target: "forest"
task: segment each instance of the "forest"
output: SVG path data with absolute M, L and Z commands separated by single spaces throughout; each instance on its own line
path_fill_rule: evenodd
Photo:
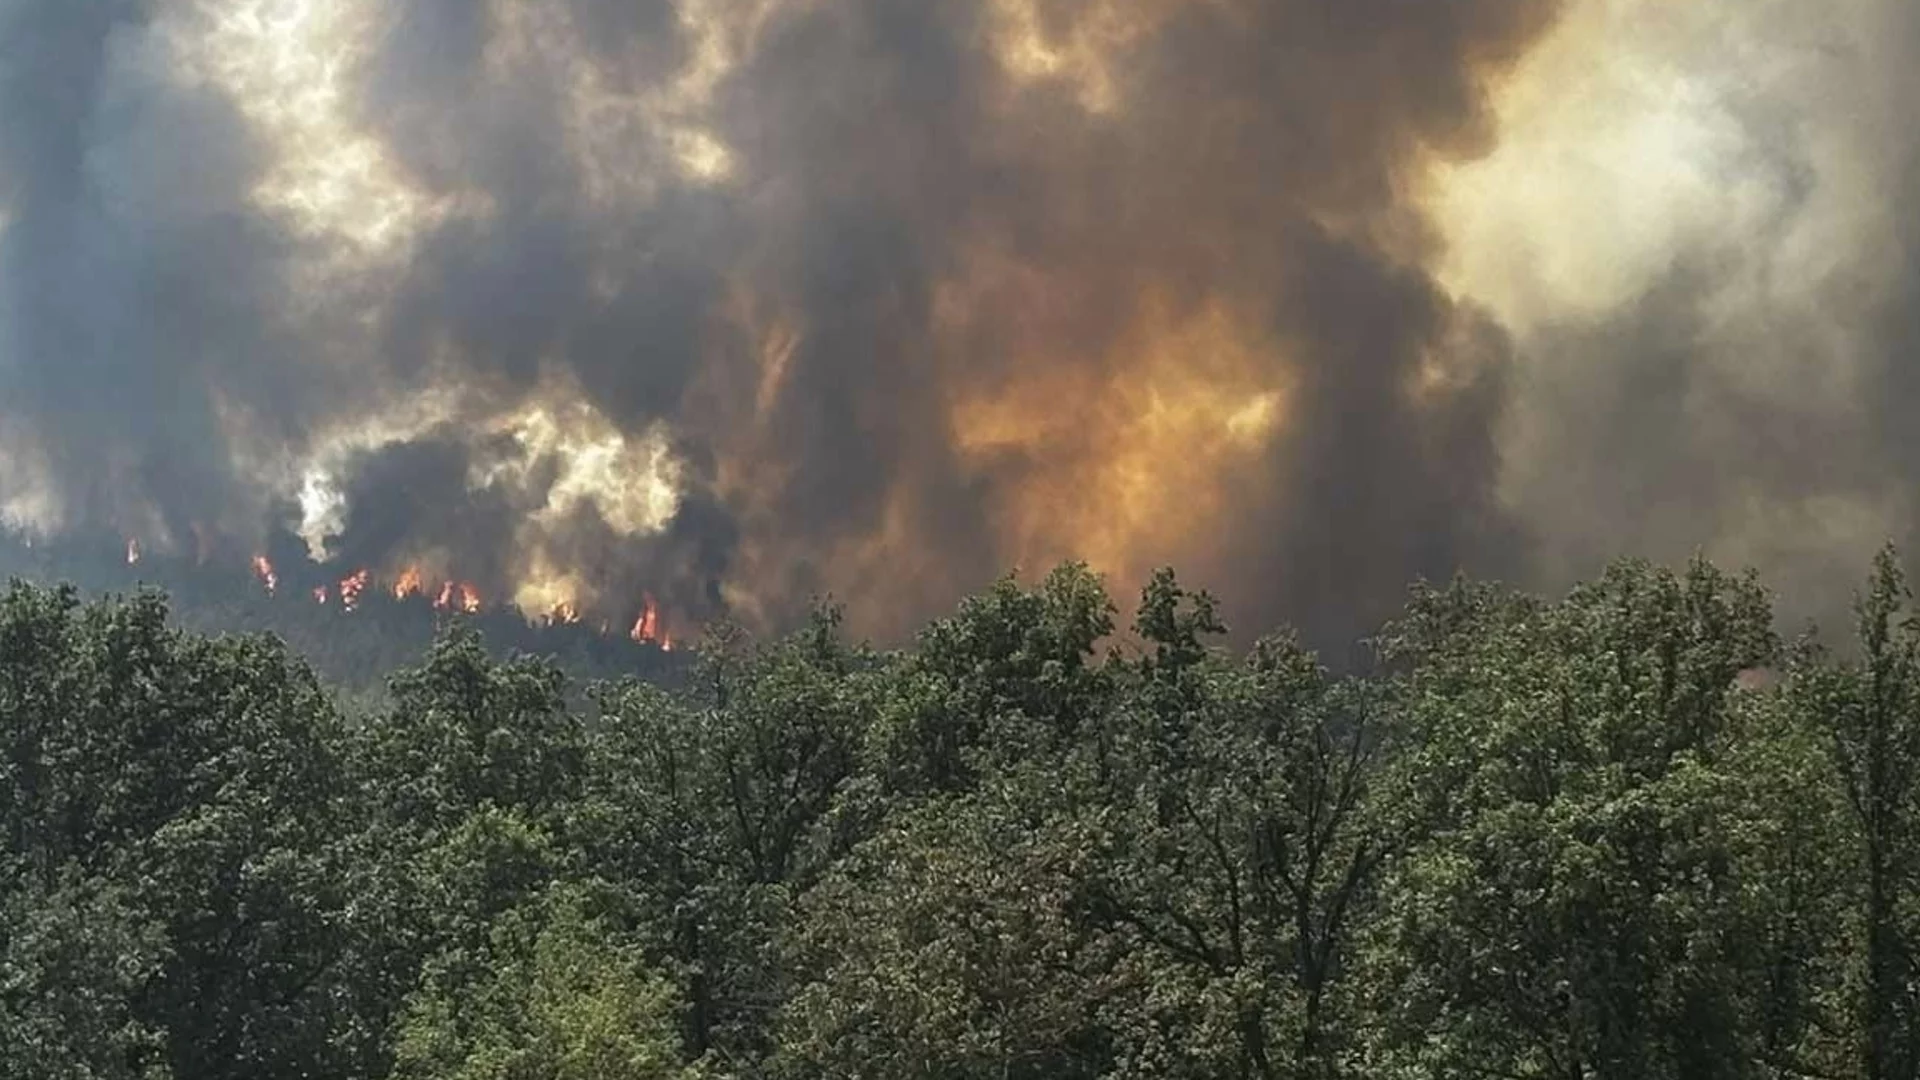
M 1553 598 L 1470 580 L 1416 586 L 1356 670 L 1330 669 L 1285 631 L 1229 651 L 1216 599 L 1161 571 L 1125 610 L 1086 566 L 1066 564 L 1036 583 L 1006 578 L 893 650 L 852 641 L 831 606 L 778 640 L 711 625 L 676 679 L 581 682 L 551 659 L 490 653 L 477 628 L 454 619 L 373 704 L 339 695 L 281 638 L 183 628 L 159 592 L 85 600 L 73 586 L 10 585 L 0 616 L 0 1080 L 515 1080 L 1336 1078 L 1606 1080 L 1914 1077 L 1920 1065 L 1920 635 L 1899 557 L 1888 549 L 1862 577 L 1855 626 L 1831 642 L 1781 635 L 1762 583 L 1702 561 L 1671 569 L 1628 560 Z
M 142 551 L 115 532 L 63 537 L 55 544 L 0 526 L 0 581 L 16 577 L 31 581 L 73 583 L 86 596 L 104 596 L 154 588 L 167 594 L 171 619 L 178 626 L 208 634 L 266 632 L 282 639 L 348 706 L 363 710 L 388 705 L 386 677 L 395 670 L 420 664 L 446 619 L 446 605 L 434 603 L 433 587 L 396 597 L 391 580 L 371 581 L 351 609 L 338 602 L 339 582 L 353 568 L 313 564 L 300 552 L 280 550 L 278 588 L 268 588 L 243 552 L 222 551 L 220 559 Z M 627 623 L 558 622 L 548 613 L 528 613 L 505 603 L 484 603 L 460 619 L 480 633 L 492 654 L 526 653 L 550 658 L 569 676 L 576 692 L 595 680 L 633 674 L 659 684 L 673 684 L 686 669 L 657 644 L 631 640 Z

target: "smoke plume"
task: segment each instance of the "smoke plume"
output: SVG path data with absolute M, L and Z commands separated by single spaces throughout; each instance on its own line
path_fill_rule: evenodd
M 1872 542 L 1914 533 L 1920 444 L 1904 417 L 1920 395 L 1920 215 L 1914 211 L 1920 15 L 1905 0 L 1422 0 L 171 0 L 9 0 L 0 10 L 0 514 L 41 532 L 111 527 L 159 550 L 298 548 L 339 567 L 423 565 L 532 608 L 628 609 L 647 590 L 683 619 L 730 611 L 772 625 L 831 592 L 865 632 L 893 635 L 1005 569 L 1084 557 L 1128 589 L 1163 562 L 1228 591 L 1243 629 L 1292 620 L 1327 642 L 1364 630 L 1393 608 L 1407 579 L 1464 570 L 1550 584 L 1621 550 L 1672 558 L 1696 549 L 1772 571 L 1788 591 L 1856 575 Z

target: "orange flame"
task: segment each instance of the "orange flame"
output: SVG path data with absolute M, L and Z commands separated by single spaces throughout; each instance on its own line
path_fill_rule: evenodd
M 629 634 L 631 639 L 640 643 L 659 644 L 664 650 L 671 651 L 671 638 L 663 635 L 660 629 L 657 605 L 651 594 L 644 594 L 643 607 Z
M 458 610 L 470 614 L 480 612 L 482 603 L 478 589 L 470 583 L 453 581 L 443 583 L 433 605 L 438 609 L 444 611 Z
M 404 599 L 410 596 L 422 595 L 423 591 L 421 574 L 416 567 L 408 567 L 401 574 L 392 587 L 392 593 L 396 599 Z
M 256 576 L 261 582 L 270 596 L 277 592 L 278 576 L 270 560 L 264 555 L 255 555 L 252 561 L 253 570 Z
M 570 625 L 580 623 L 580 616 L 574 604 L 563 601 L 556 606 L 549 615 L 549 623 L 556 625 Z
M 339 584 L 339 593 L 343 609 L 350 611 L 357 610 L 360 596 L 367 586 L 370 579 L 369 571 L 362 569 L 343 579 Z
M 312 591 L 312 596 L 315 602 L 322 605 L 327 604 L 329 597 L 329 591 L 327 585 L 316 586 Z

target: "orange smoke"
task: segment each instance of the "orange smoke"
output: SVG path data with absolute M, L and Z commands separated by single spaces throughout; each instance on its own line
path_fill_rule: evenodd
M 1136 299 L 1133 323 L 1109 345 L 1103 363 L 1050 365 L 1040 361 L 1071 334 L 1043 335 L 1032 346 L 1031 363 L 1011 368 L 1002 380 L 955 388 L 948 418 L 959 455 L 977 469 L 1017 469 L 1022 481 L 1002 492 L 992 509 L 995 532 L 1013 562 L 1027 567 L 1081 557 L 1133 584 L 1144 578 L 1153 559 L 1183 548 L 1231 509 L 1234 478 L 1258 467 L 1284 433 L 1291 379 L 1282 344 L 1260 329 L 1257 320 L 1223 302 L 1187 308 L 1150 290 Z M 1006 295 L 975 283 L 946 297 L 943 318 L 961 333 L 1009 309 L 1028 313 L 1028 322 L 1044 322 L 1049 296 L 1044 283 L 1009 275 L 1030 289 L 1023 295 Z M 997 262 L 986 260 L 973 276 L 991 281 Z

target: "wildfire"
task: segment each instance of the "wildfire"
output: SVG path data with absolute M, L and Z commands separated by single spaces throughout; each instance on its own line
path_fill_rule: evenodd
M 255 555 L 252 561 L 253 571 L 256 577 L 262 584 L 269 595 L 277 593 L 278 576 L 269 558 L 264 555 Z
M 343 579 L 339 584 L 339 592 L 341 604 L 344 610 L 352 611 L 357 609 L 360 596 L 370 581 L 370 573 L 363 569 Z
M 408 566 L 391 578 L 362 567 L 333 583 L 323 583 L 307 588 L 292 587 L 290 595 L 307 597 L 314 604 L 324 606 L 337 602 L 344 612 L 358 611 L 370 588 L 401 601 L 417 598 L 439 611 L 478 614 L 485 610 L 481 593 L 474 583 L 450 579 L 432 584 L 420 568 Z M 667 653 L 675 650 L 672 635 L 665 630 L 657 601 L 650 593 L 643 595 L 643 605 L 626 636 L 636 643 L 654 646 Z M 557 600 L 542 618 L 547 626 L 592 625 L 602 637 L 618 632 L 617 625 L 597 616 L 589 623 L 589 615 L 574 598 Z M 282 576 L 268 555 L 261 553 L 250 557 L 250 572 L 269 596 L 278 596 Z M 143 551 L 138 539 L 127 539 L 125 556 L 129 565 L 143 560 Z
M 671 652 L 673 647 L 671 636 L 661 630 L 657 605 L 651 594 L 644 594 L 643 607 L 628 636 L 636 642 L 647 644 L 656 644 L 664 651 Z
M 449 581 L 442 584 L 434 603 L 436 609 L 446 611 L 459 610 L 470 614 L 479 612 L 482 606 L 481 597 L 476 587 L 469 583 L 453 581 Z

